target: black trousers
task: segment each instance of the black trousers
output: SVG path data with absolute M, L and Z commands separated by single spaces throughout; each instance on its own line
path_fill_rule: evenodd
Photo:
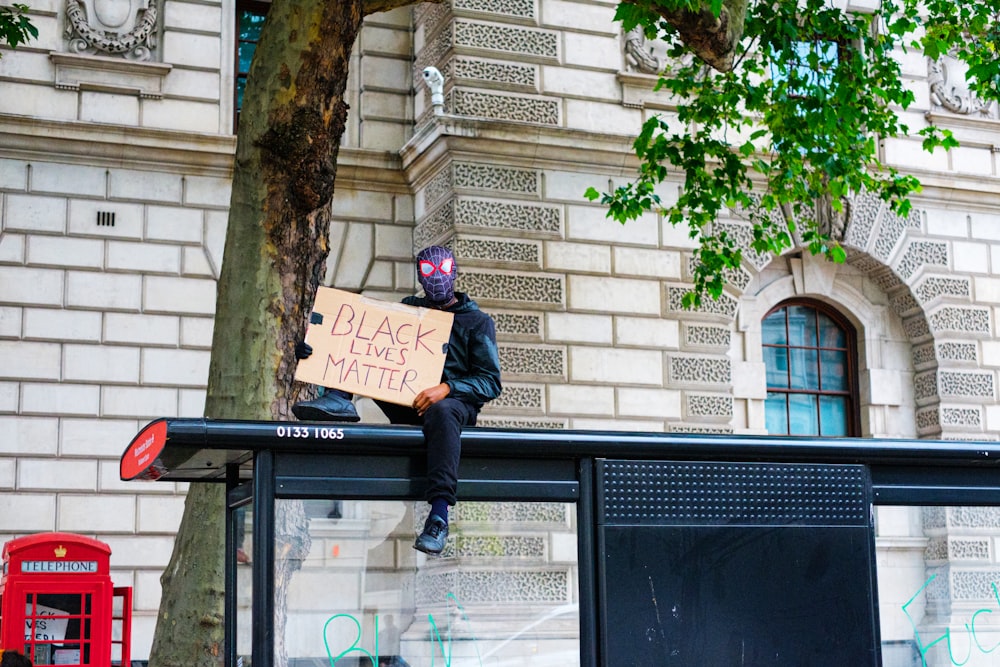
M 457 478 L 461 447 L 460 437 L 463 426 L 475 426 L 479 410 L 476 406 L 456 398 L 447 397 L 431 405 L 421 417 L 414 408 L 381 401 L 375 401 L 392 424 L 405 424 L 422 426 L 427 448 L 427 475 L 429 484 L 424 496 L 428 502 L 439 497 L 444 497 L 450 506 L 456 504 Z

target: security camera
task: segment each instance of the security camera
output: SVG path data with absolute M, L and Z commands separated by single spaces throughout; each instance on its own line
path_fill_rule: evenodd
M 444 84 L 444 78 L 440 71 L 434 67 L 427 67 L 422 70 L 422 75 L 431 92 L 431 103 L 437 108 L 443 107 L 444 102 L 443 88 Z

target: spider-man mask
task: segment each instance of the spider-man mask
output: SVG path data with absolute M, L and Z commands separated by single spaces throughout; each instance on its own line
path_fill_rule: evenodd
M 416 259 L 418 279 L 424 290 L 427 300 L 436 305 L 442 305 L 448 303 L 454 295 L 454 283 L 457 268 L 453 254 L 449 249 L 439 246 L 429 246 L 419 252 Z

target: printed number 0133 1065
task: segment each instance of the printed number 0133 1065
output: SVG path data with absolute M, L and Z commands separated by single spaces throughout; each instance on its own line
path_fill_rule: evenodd
M 313 426 L 276 426 L 276 435 L 280 438 L 306 438 L 330 440 L 338 440 L 344 438 L 344 431 L 340 428 L 333 428 Z

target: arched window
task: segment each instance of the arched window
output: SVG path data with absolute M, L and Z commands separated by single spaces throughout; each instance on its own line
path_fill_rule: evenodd
M 762 321 L 762 340 L 767 382 L 766 421 L 768 433 L 778 435 L 806 435 L 828 437 L 859 435 L 858 395 L 856 373 L 856 331 L 839 313 L 820 302 L 797 300 L 784 302 L 769 312 Z

